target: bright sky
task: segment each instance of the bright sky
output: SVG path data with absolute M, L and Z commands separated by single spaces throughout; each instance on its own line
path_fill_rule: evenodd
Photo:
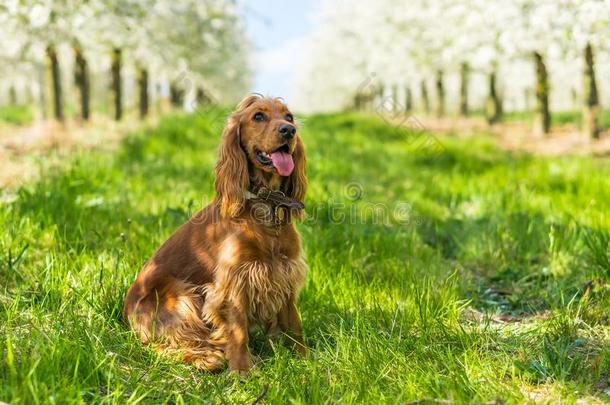
M 266 95 L 283 97 L 289 104 L 294 98 L 294 91 L 296 67 L 300 61 L 304 40 L 312 27 L 312 18 L 320 0 L 282 0 L 260 0 L 255 2 L 244 2 L 247 31 L 255 46 L 254 79 L 251 91 Z

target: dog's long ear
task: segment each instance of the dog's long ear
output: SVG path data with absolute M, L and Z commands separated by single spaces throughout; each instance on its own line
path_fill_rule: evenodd
M 303 202 L 305 197 L 307 187 L 306 166 L 306 162 L 305 149 L 302 141 L 299 135 L 297 138 L 297 142 L 293 157 L 295 167 L 288 181 L 287 188 L 287 195 L 292 198 L 296 199 Z
M 239 215 L 243 208 L 245 200 L 245 195 L 249 182 L 247 159 L 244 151 L 241 146 L 240 135 L 240 117 L 239 113 L 234 113 L 229 118 L 226 126 L 223 132 L 219 152 L 219 157 L 215 169 L 215 181 L 216 201 L 219 203 L 221 215 L 225 217 L 235 217 Z

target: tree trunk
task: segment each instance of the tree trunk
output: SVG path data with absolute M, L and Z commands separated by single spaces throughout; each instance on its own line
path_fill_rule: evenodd
M 173 81 L 170 85 L 170 102 L 173 107 L 178 108 L 182 107 L 183 105 L 183 98 L 184 94 L 182 90 L 178 88 L 177 84 Z
M 423 80 L 421 82 L 421 95 L 425 113 L 428 114 L 430 113 L 430 104 L 426 82 L 427 81 Z
M 599 138 L 600 130 L 598 118 L 599 108 L 599 98 L 595 74 L 595 64 L 593 50 L 591 45 L 589 42 L 585 48 L 584 57 L 585 57 L 584 80 L 584 101 L 582 117 L 583 130 L 587 136 L 595 139 Z
M 437 116 L 440 117 L 444 116 L 445 112 L 445 93 L 443 79 L 443 73 L 442 69 L 437 71 L 436 80 L 437 104 Z
M 467 117 L 469 113 L 468 99 L 469 66 L 466 62 L 462 62 L 460 70 L 460 113 L 463 117 Z
M 356 111 L 359 111 L 361 108 L 361 95 L 358 91 L 354 96 L 354 99 L 353 106 Z M 199 106 L 199 101 L 198 104 Z
M 139 67 L 138 70 L 139 104 L 139 110 L 140 118 L 143 119 L 148 115 L 149 107 L 149 94 L 148 90 L 149 84 L 149 80 L 148 69 L 141 67 Z
M 501 119 L 502 111 L 502 107 L 500 98 L 497 91 L 496 72 L 494 69 L 489 75 L 489 93 L 487 98 L 486 107 L 486 118 L 489 124 L 492 125 L 498 123 Z
M 406 88 L 405 86 L 405 112 L 411 112 L 413 107 L 413 102 L 411 89 L 408 85 Z
M 380 83 L 378 88 L 377 91 L 376 98 L 373 103 L 373 108 L 376 109 L 381 108 L 383 107 L 385 91 L 385 87 L 383 83 Z
M 121 70 L 122 54 L 120 48 L 115 48 L 112 53 L 111 73 L 112 79 L 112 89 L 114 105 L 114 119 L 117 121 L 121 120 L 122 116 L 122 97 L 121 74 Z
M 574 87 L 572 87 L 570 92 L 571 94 L 572 108 L 574 111 L 578 110 L 580 106 L 578 100 L 578 92 L 576 88 Z
M 174 108 L 178 104 L 177 99 L 178 101 L 178 90 L 175 84 L 174 83 L 170 83 L 170 89 L 169 87 L 170 93 L 170 103 Z
M 392 101 L 391 99 L 392 105 L 392 113 L 396 113 L 400 110 L 399 106 L 400 104 L 398 98 L 398 86 L 394 83 L 391 88 L 391 95 Z
M 81 118 L 85 121 L 89 119 L 90 113 L 90 85 L 88 67 L 87 62 L 82 52 L 80 45 L 75 44 L 73 48 L 75 55 L 74 79 L 80 95 L 81 109 Z
M 196 92 L 196 101 L 198 108 L 202 108 L 206 106 L 206 104 L 207 104 L 211 103 L 211 99 L 208 96 L 205 90 L 201 87 L 197 87 Z M 358 105 L 362 104 L 361 103 L 360 99 L 361 97 L 360 92 L 357 97 L 358 97 Z
M 17 97 L 17 93 L 14 85 L 11 85 L 9 89 L 9 104 L 13 106 L 17 105 L 18 103 Z
M 64 117 L 63 112 L 63 103 L 60 69 L 56 51 L 53 46 L 48 46 L 46 51 L 47 59 L 51 82 L 53 102 L 53 109 L 54 117 L 59 121 L 63 121 Z
M 538 52 L 534 52 L 534 57 L 536 68 L 536 105 L 534 130 L 538 133 L 549 134 L 551 119 L 549 108 L 549 86 L 547 69 L 542 55 Z

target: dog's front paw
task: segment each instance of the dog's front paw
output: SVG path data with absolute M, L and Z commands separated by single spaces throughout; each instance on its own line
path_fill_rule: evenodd
M 242 378 L 246 376 L 252 368 L 253 364 L 252 359 L 250 355 L 243 355 L 233 359 L 229 360 L 229 368 L 232 373 Z
M 251 370 L 233 370 L 232 369 L 231 374 L 238 378 L 243 379 L 247 377 L 250 371 Z

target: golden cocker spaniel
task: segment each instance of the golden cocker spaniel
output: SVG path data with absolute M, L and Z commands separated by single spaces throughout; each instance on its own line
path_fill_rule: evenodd
M 143 342 L 160 342 L 160 347 L 179 352 L 184 360 L 200 368 L 212 371 L 220 369 L 226 360 L 231 371 L 244 374 L 253 366 L 248 346 L 248 332 L 252 327 L 261 326 L 268 334 L 285 335 L 300 353 L 305 353 L 300 319 L 296 306 L 297 295 L 304 281 L 306 270 L 300 239 L 292 220 L 303 216 L 303 201 L 307 187 L 305 152 L 293 115 L 281 100 L 252 95 L 243 99 L 229 118 L 224 132 L 215 171 L 215 197 L 212 203 L 196 214 L 167 240 L 144 266 L 125 297 L 124 316 Z

